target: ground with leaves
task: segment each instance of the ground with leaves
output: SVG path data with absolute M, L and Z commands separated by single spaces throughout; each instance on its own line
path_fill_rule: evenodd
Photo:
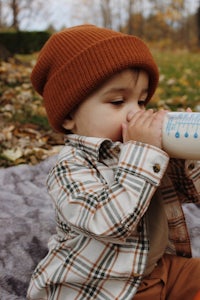
M 33 63 L 23 64 L 12 60 L 8 62 L 1 62 L 0 69 L 0 134 L 0 167 L 6 167 L 20 164 L 22 163 L 35 164 L 53 154 L 57 153 L 63 143 L 63 136 L 57 134 L 51 130 L 48 124 L 45 111 L 42 103 L 42 99 L 36 94 L 31 85 L 30 78 Z
M 41 97 L 33 90 L 30 81 L 30 76 L 35 60 L 34 56 L 28 59 L 13 59 L 8 62 L 0 62 L 0 167 L 7 167 L 24 163 L 33 165 L 58 152 L 63 144 L 63 136 L 52 131 L 49 126 L 47 120 Z M 155 95 L 150 105 L 155 108 L 159 108 L 163 107 L 172 110 L 182 110 L 188 106 L 192 107 L 195 111 L 200 111 L 200 74 L 199 70 L 200 62 L 200 57 L 199 53 L 177 52 L 163 52 L 156 50 L 153 54 L 159 66 L 160 72 L 160 83 Z

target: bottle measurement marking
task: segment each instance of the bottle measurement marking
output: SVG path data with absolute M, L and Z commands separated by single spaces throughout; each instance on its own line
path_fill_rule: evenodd
M 177 139 L 181 138 L 182 135 L 185 139 L 191 137 L 195 139 L 198 139 L 200 134 L 199 130 L 200 128 L 200 115 L 198 112 L 197 114 L 193 113 L 185 113 L 181 114 L 177 119 L 177 114 L 170 114 L 169 112 L 166 130 L 167 135 L 172 135 Z

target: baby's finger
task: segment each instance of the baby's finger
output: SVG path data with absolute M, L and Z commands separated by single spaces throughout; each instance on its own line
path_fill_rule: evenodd
M 129 113 L 127 117 L 127 121 L 130 122 L 134 123 L 133 124 L 137 122 L 137 121 L 141 116 L 144 112 L 145 111 L 141 110 L 139 111 L 135 112 L 137 113 L 131 112 Z
M 143 113 L 137 121 L 137 126 L 146 127 L 147 129 L 150 125 L 154 117 L 154 113 L 153 109 L 150 109 L 143 112 Z
M 151 124 L 149 125 L 151 126 L 155 126 L 161 128 L 164 120 L 165 115 L 167 112 L 168 111 L 161 110 L 159 111 L 155 113 L 154 113 Z
M 144 126 L 144 123 L 146 123 L 146 121 L 150 118 L 153 113 L 153 110 L 151 109 L 147 110 L 143 110 L 139 111 L 133 115 L 133 117 L 131 119 L 129 124 L 132 126 L 136 125 L 139 126 Z

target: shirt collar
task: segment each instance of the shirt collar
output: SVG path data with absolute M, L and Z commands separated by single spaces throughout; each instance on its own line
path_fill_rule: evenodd
M 120 150 L 121 146 L 121 142 L 112 142 L 112 140 L 105 138 L 89 137 L 76 135 L 74 134 L 70 134 L 65 136 L 65 144 L 67 145 L 71 145 L 75 147 L 84 151 L 98 160 L 106 158 L 115 156 L 116 154 L 118 157 Z

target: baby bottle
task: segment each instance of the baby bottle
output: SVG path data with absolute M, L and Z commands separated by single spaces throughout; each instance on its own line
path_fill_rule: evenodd
M 164 120 L 162 132 L 162 138 L 163 150 L 167 152 L 170 157 L 196 160 L 200 160 L 200 113 L 196 112 L 167 112 Z

